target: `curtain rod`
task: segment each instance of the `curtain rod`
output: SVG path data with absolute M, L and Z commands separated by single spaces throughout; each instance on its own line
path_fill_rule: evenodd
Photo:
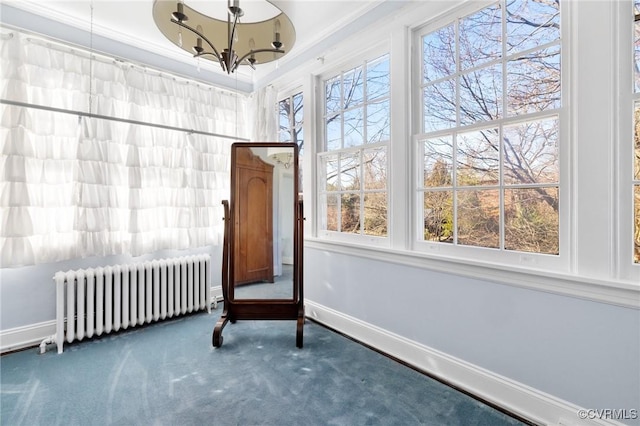
M 33 104 L 10 100 L 0 99 L 0 104 L 4 104 L 9 105 L 27 108 L 31 108 L 61 113 L 76 115 L 83 117 L 94 118 L 114 121 L 163 129 L 203 135 L 248 142 L 250 139 L 214 133 L 191 129 L 187 129 L 171 126 L 115 117 L 102 115 L 79 111 L 75 111 L 41 105 Z

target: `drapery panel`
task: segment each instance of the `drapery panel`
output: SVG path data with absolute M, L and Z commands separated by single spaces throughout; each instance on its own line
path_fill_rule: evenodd
M 0 136 L 0 250 L 0 267 L 28 265 L 96 255 L 129 254 L 136 256 L 164 249 L 185 249 L 221 243 L 223 229 L 221 200 L 228 198 L 230 146 L 232 139 L 37 108 L 2 104 Z M 224 135 L 233 135 L 245 127 L 247 97 L 118 61 L 101 58 L 90 59 L 87 52 L 48 43 L 13 30 L 12 37 L 2 37 L 1 44 L 0 99 L 24 103 Z
M 277 108 L 276 92 L 272 85 L 268 85 L 254 92 L 251 98 L 252 102 L 248 111 L 253 130 L 251 135 L 253 141 L 278 141 L 277 116 Z

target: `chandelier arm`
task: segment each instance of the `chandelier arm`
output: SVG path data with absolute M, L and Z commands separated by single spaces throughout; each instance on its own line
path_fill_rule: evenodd
M 204 52 L 194 54 L 193 56 L 194 58 L 198 58 L 207 55 L 211 55 L 217 58 L 218 59 L 215 53 L 211 52 L 203 51 Z
M 210 46 L 214 53 L 209 53 L 214 55 L 220 62 L 221 58 L 221 57 L 219 53 L 215 47 L 202 33 L 179 21 L 173 18 L 171 18 L 171 22 L 176 24 L 190 31 L 198 36 L 202 39 Z
M 222 58 L 218 57 L 214 52 L 200 52 L 202 53 L 197 53 L 193 55 L 194 58 L 198 58 L 202 56 L 209 55 L 214 56 L 218 61 L 223 68 L 224 70 L 225 68 L 225 66 L 223 61 Z
M 237 61 L 235 62 L 240 63 L 241 63 L 251 55 L 256 53 L 271 52 L 276 53 L 280 53 L 284 54 L 285 52 L 284 50 L 278 49 L 256 49 L 249 52 L 243 56 Z

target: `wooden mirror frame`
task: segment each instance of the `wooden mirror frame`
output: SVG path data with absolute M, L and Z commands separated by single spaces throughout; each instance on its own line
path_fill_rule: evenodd
M 294 143 L 266 142 L 237 142 L 232 144 L 231 151 L 231 182 L 230 203 L 226 200 L 222 201 L 224 208 L 224 220 L 225 226 L 223 246 L 222 273 L 222 288 L 224 303 L 224 309 L 221 317 L 215 325 L 212 337 L 212 345 L 217 348 L 223 344 L 222 330 L 228 322 L 234 323 L 238 320 L 296 320 L 296 346 L 300 349 L 303 345 L 304 308 L 302 263 L 303 257 L 303 217 L 302 200 L 298 198 L 299 190 L 298 145 Z M 293 200 L 294 221 L 293 254 L 294 258 L 293 273 L 293 299 L 234 299 L 234 272 L 235 228 L 234 224 L 237 211 L 237 202 L 236 191 L 242 189 L 238 187 L 238 174 L 236 168 L 238 153 L 240 148 L 291 148 L 293 152 L 292 164 L 294 173 L 293 186 L 294 195 Z

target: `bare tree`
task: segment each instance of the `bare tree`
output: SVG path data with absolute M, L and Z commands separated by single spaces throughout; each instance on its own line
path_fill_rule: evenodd
M 635 217 L 634 226 L 634 263 L 640 263 L 640 185 L 635 185 L 634 192 L 634 219 Z M 634 116 L 635 120 L 634 137 L 635 144 L 634 167 L 634 180 L 640 180 L 640 107 L 636 107 Z
M 506 5 L 506 76 L 502 64 L 502 9 L 499 5 L 488 7 L 459 21 L 457 37 L 453 24 L 424 37 L 424 131 L 428 132 L 481 123 L 490 124 L 504 118 L 554 110 L 561 107 L 559 21 L 559 2 L 555 0 L 507 0 Z M 539 118 L 467 132 L 457 130 L 456 143 L 450 138 L 448 148 L 424 146 L 431 159 L 425 170 L 425 204 L 432 203 L 425 215 L 425 240 L 452 241 L 444 224 L 455 219 L 449 198 L 442 198 L 442 207 L 438 209 L 434 192 L 429 190 L 429 181 L 438 179 L 443 164 L 451 167 L 456 179 L 457 221 L 458 243 L 498 248 L 500 243 L 500 213 L 504 218 L 505 248 L 550 253 L 558 253 L 558 117 L 550 114 Z M 499 211 L 501 195 L 504 200 L 504 212 Z M 501 177 L 504 190 L 502 195 L 498 190 Z M 450 210 L 450 217 L 441 217 L 441 213 Z
M 303 152 L 304 144 L 302 129 L 303 111 L 304 106 L 302 93 L 299 93 L 291 97 L 286 98 L 278 103 L 279 124 L 279 130 L 281 134 L 288 134 L 288 137 L 283 138 L 288 142 L 292 142 L 297 144 L 301 154 Z M 279 139 L 284 142 L 282 137 Z
M 336 206 L 327 206 L 327 227 L 332 227 L 337 219 L 338 203 L 340 207 L 340 230 L 344 232 L 383 236 L 387 234 L 387 164 L 386 147 L 369 146 L 389 139 L 390 116 L 388 95 L 389 83 L 388 57 L 367 64 L 367 68 L 358 67 L 325 82 L 325 91 L 327 152 L 335 151 L 333 155 L 326 156 L 325 177 L 327 184 L 326 190 L 339 192 L 337 197 L 327 196 L 336 202 Z M 348 148 L 359 148 L 354 150 Z

